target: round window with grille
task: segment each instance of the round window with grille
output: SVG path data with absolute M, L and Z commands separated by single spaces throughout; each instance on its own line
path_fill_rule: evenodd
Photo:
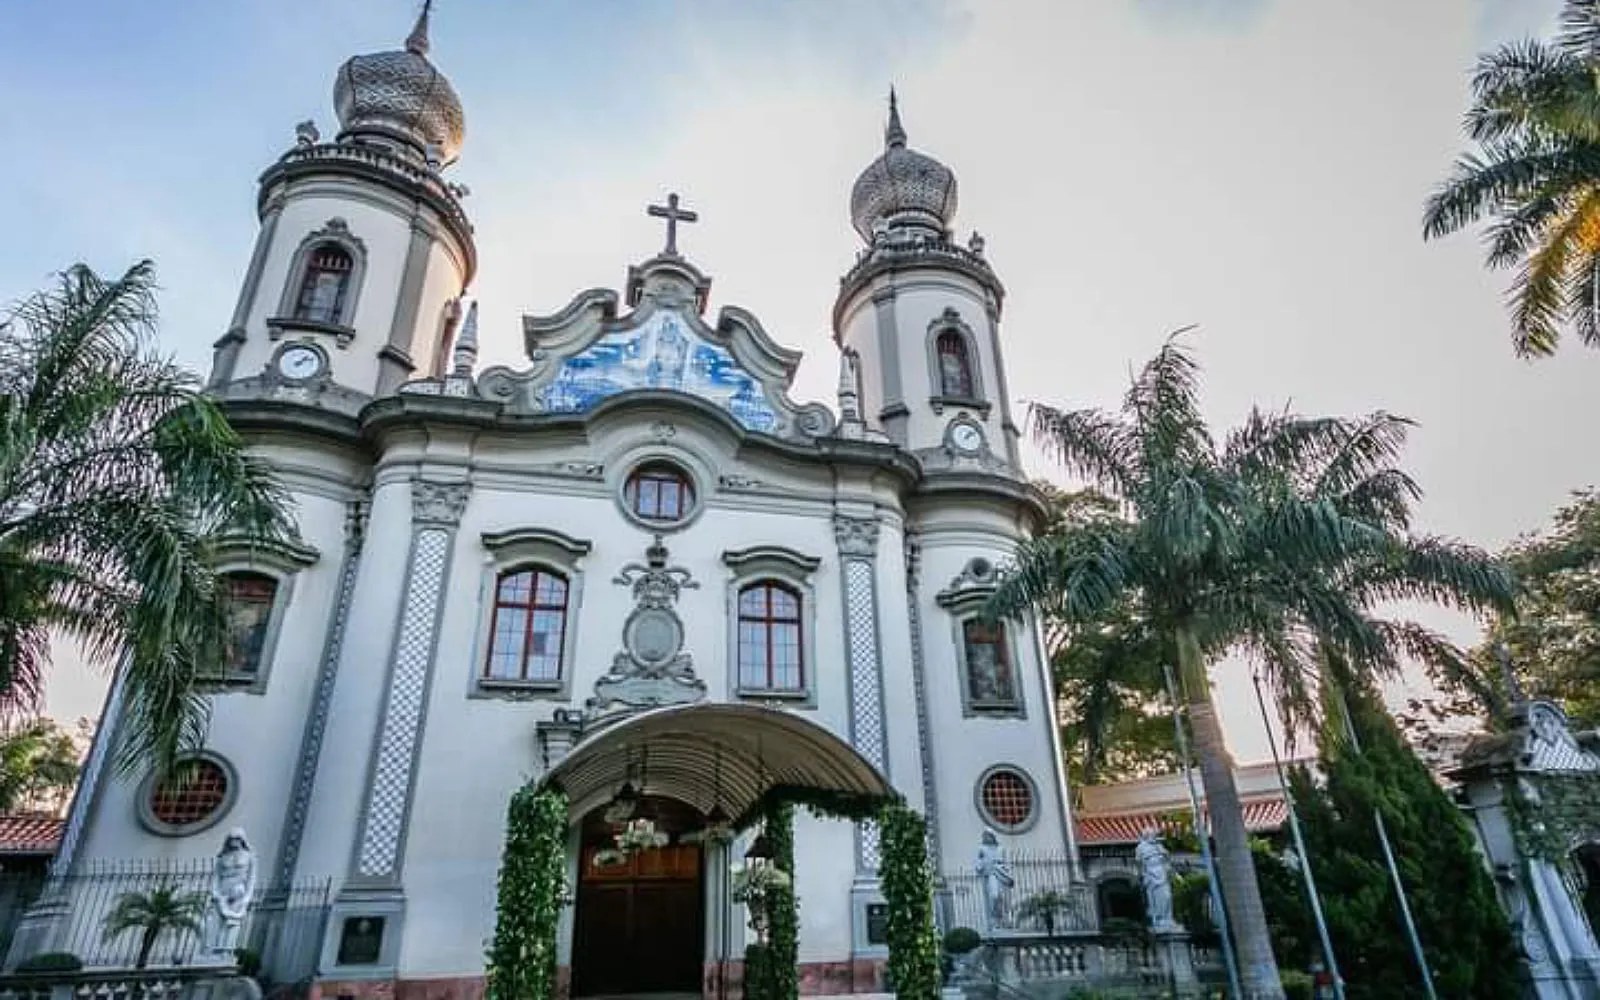
M 175 773 L 159 780 L 152 774 L 146 781 L 140 804 L 141 817 L 149 827 L 157 832 L 170 835 L 186 835 L 207 829 L 221 819 L 232 805 L 236 791 L 236 779 L 230 767 L 220 758 L 208 755 L 186 761 Z
M 1036 816 L 1036 795 L 1033 783 L 1023 771 L 1009 767 L 990 768 L 980 780 L 978 787 L 978 801 L 979 809 L 986 821 L 998 829 L 1015 832 L 1031 826 Z

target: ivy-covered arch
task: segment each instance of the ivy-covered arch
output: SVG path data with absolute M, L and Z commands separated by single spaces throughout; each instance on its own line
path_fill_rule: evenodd
M 488 1000 L 548 1000 L 556 993 L 556 951 L 561 909 L 570 896 L 565 881 L 569 814 L 580 815 L 631 778 L 648 785 L 637 792 L 669 795 L 708 813 L 715 807 L 734 813 L 733 830 L 762 826 L 770 861 L 789 876 L 786 886 L 764 896 L 767 945 L 746 955 L 745 996 L 751 1000 L 793 1000 L 797 995 L 798 902 L 793 891 L 794 858 L 793 815 L 797 806 L 821 817 L 875 824 L 880 841 L 881 885 L 890 915 L 888 975 L 898 997 L 932 1000 L 940 993 L 940 967 L 925 822 L 876 770 L 838 737 L 788 712 L 755 706 L 699 704 L 643 713 L 580 741 L 563 761 L 512 796 L 499 882 L 496 931 L 488 954 Z M 647 748 L 651 764 L 642 780 L 629 770 L 636 751 Z M 713 772 L 719 787 L 708 787 Z

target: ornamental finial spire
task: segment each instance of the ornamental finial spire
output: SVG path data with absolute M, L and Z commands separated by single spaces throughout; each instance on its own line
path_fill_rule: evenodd
M 433 0 L 424 0 L 420 13 L 412 30 L 405 40 L 405 49 L 410 52 L 422 56 L 426 56 L 430 48 L 429 33 L 429 19 Z
M 887 148 L 907 146 L 907 136 L 900 119 L 895 88 L 891 85 L 889 96 L 889 118 L 885 133 L 885 142 Z

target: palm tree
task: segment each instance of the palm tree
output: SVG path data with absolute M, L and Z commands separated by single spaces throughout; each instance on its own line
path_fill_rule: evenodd
M 154 353 L 153 266 L 143 261 L 112 282 L 79 264 L 65 271 L 55 285 L 0 312 L 0 711 L 25 714 L 39 707 L 52 634 L 74 638 L 94 663 L 123 662 L 125 710 L 119 761 L 125 770 L 150 761 L 167 768 L 204 736 L 207 708 L 194 683 L 199 672 L 219 661 L 225 644 L 224 595 L 212 566 L 215 542 L 230 534 L 255 543 L 287 532 L 284 496 L 264 466 L 253 459 L 193 374 Z
M 1486 555 L 1445 540 L 1405 532 L 1416 486 L 1392 464 L 1404 439 L 1407 422 L 1383 413 L 1355 420 L 1255 413 L 1218 444 L 1199 411 L 1197 362 L 1175 337 L 1137 374 L 1118 414 L 1094 410 L 1064 411 L 1036 404 L 1029 412 L 1033 433 L 1052 456 L 1119 502 L 1122 515 L 1042 536 L 1024 545 L 990 601 L 990 613 L 1013 616 L 1035 607 L 1085 623 L 1130 599 L 1172 653 L 1206 793 L 1220 881 L 1238 948 L 1244 988 L 1250 997 L 1282 997 L 1228 750 L 1212 702 L 1208 667 L 1230 651 L 1241 650 L 1260 662 L 1286 710 L 1296 717 L 1314 716 L 1318 699 L 1317 666 L 1322 645 L 1349 651 L 1363 664 L 1392 664 L 1412 644 L 1427 645 L 1427 633 L 1373 619 L 1369 610 L 1385 601 L 1421 598 L 1475 609 L 1506 598 L 1512 582 Z
M 1586 345 L 1600 348 L 1600 1 L 1566 0 L 1557 36 L 1550 42 L 1530 40 L 1508 44 L 1481 57 L 1472 80 L 1473 102 L 1465 118 L 1465 131 L 1479 150 L 1459 158 L 1451 175 L 1427 201 L 1424 218 L 1424 238 L 1448 235 L 1489 216 L 1495 219 L 1486 232 L 1486 261 L 1492 269 L 1518 268 L 1510 294 L 1514 347 L 1525 358 L 1553 354 L 1563 326 L 1571 326 Z
M 102 935 L 109 943 L 130 930 L 139 930 L 141 935 L 135 968 L 142 969 L 147 966 L 151 953 L 161 935 L 168 932 L 186 932 L 199 934 L 208 899 L 204 892 L 183 890 L 167 883 L 145 892 L 128 892 L 119 896 L 102 922 Z

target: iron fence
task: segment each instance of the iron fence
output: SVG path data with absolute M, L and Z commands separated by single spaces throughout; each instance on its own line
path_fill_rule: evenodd
M 38 942 L 37 952 L 66 952 L 76 955 L 86 968 L 133 968 L 143 959 L 150 967 L 181 967 L 195 964 L 205 945 L 193 927 L 169 927 L 150 937 L 137 928 L 112 934 L 107 920 L 122 900 L 163 891 L 203 929 L 213 866 L 209 858 L 189 862 L 97 862 L 67 875 L 53 877 L 44 887 L 39 900 L 61 913 Z M 330 879 L 305 879 L 288 886 L 258 886 L 238 939 L 239 947 L 254 953 L 261 961 L 261 978 L 274 983 L 296 982 L 314 976 L 328 908 Z M 9 939 L 16 926 L 0 930 Z
M 1095 899 L 1091 886 L 1073 880 L 1074 867 L 1070 858 L 1063 854 L 1021 852 L 1007 856 L 1010 884 L 1003 878 L 995 880 L 993 895 L 986 891 L 984 876 L 971 868 L 944 875 L 941 911 L 945 929 L 969 927 L 986 936 L 1001 934 L 1009 936 L 1034 934 L 1045 936 L 1092 934 L 1099 930 Z

